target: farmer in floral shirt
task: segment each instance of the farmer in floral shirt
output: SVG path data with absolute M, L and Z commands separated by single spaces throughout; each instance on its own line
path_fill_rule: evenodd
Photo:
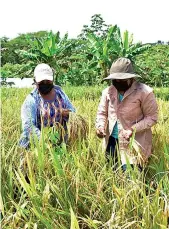
M 19 141 L 19 145 L 24 148 L 29 148 L 30 142 L 30 136 L 36 135 L 39 140 L 42 126 L 45 127 L 52 127 L 59 124 L 64 128 L 65 132 L 64 136 L 64 140 L 67 141 L 67 128 L 66 124 L 68 120 L 69 116 L 69 112 L 76 112 L 73 106 L 69 100 L 67 96 L 60 87 L 53 84 L 53 72 L 49 65 L 41 63 L 35 68 L 34 73 L 36 88 L 27 96 L 22 106 L 21 111 L 22 126 L 23 132 Z
M 119 148 L 120 157 L 122 165 L 122 169 L 125 171 L 129 162 L 133 168 L 134 163 L 139 166 L 144 164 L 146 162 L 152 151 L 152 133 L 151 128 L 157 121 L 158 109 L 155 97 L 152 88 L 135 80 L 138 76 L 134 74 L 132 64 L 130 60 L 126 58 L 119 58 L 111 65 L 110 74 L 105 80 L 112 80 L 112 85 L 104 90 L 103 91 L 97 114 L 96 125 L 96 133 L 99 138 L 103 138 L 107 158 L 112 158 L 116 165 L 118 160 L 117 155 L 117 148 Z M 133 150 L 129 147 L 129 140 L 132 135 L 134 135 Z

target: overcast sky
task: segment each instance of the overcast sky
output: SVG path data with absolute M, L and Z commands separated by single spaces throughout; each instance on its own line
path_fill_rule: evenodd
M 158 40 L 169 41 L 169 0 L 102 0 L 45 0 L 47 1 L 39 0 L 5 0 L 1 2 L 1 11 L 0 15 L 1 23 L 0 37 L 5 36 L 12 38 L 16 37 L 19 33 L 36 32 L 42 30 L 46 30 L 55 32 L 60 31 L 63 36 L 67 31 L 70 37 L 76 37 L 81 31 L 84 24 L 90 24 L 91 16 L 95 14 L 101 14 L 106 24 L 116 24 L 120 27 L 122 31 L 127 30 L 134 35 L 134 41 L 151 42 L 155 42 Z

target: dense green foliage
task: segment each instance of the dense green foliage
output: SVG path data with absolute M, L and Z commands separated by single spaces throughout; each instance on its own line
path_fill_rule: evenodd
M 141 228 L 146 229 L 155 228 L 167 228 L 167 220 L 169 216 L 169 178 L 168 174 L 169 168 L 169 121 L 168 117 L 169 103 L 158 98 L 159 112 L 159 117 L 158 124 L 153 127 L 153 154 L 146 166 L 144 173 L 138 174 L 137 170 L 128 172 L 129 174 L 122 174 L 121 170 L 112 171 L 111 167 L 106 167 L 105 163 L 104 152 L 102 152 L 102 143 L 96 136 L 94 127 L 97 108 L 102 88 L 98 87 L 65 87 L 64 89 L 71 99 L 76 109 L 77 113 L 83 116 L 86 120 L 89 126 L 86 140 L 79 134 L 72 145 L 66 150 L 65 147 L 52 147 L 49 138 L 53 138 L 52 134 L 45 135 L 45 130 L 40 144 L 36 147 L 24 152 L 17 145 L 21 130 L 20 109 L 23 102 L 30 89 L 26 89 L 2 88 L 2 127 L 3 131 L 1 145 L 1 169 L 2 183 L 1 190 L 2 198 L 0 198 L 1 208 L 3 217 L 2 224 L 2 228 L 11 229 L 11 228 L 44 229 L 100 229 L 124 229 L 128 228 L 132 229 Z M 20 156 L 22 152 L 24 153 L 25 165 L 24 170 L 19 170 Z M 30 180 L 30 184 L 27 183 L 24 177 L 26 170 Z M 157 92 L 164 89 L 155 89 L 156 93 Z M 169 94 L 167 87 L 164 91 Z
M 153 86 L 160 86 L 169 87 L 169 45 L 153 45 L 149 50 L 145 51 L 144 52 L 144 53 L 138 56 L 137 59 L 136 63 L 141 67 L 142 71 L 140 74 L 142 75 L 146 83 L 147 83 Z
M 10 77 L 14 77 L 14 78 L 19 76 L 19 78 L 31 77 L 28 75 L 30 74 L 25 74 L 26 71 L 30 72 L 30 69 L 28 64 L 16 64 L 6 63 L 6 65 L 5 63 L 1 69 L 1 74 L 2 78 L 6 78 L 12 76 Z
M 31 37 L 33 40 L 36 36 L 36 38 L 40 38 L 45 36 L 48 32 L 46 31 L 38 31 L 40 32 L 24 34 L 20 34 L 19 36 L 15 38 L 10 40 L 9 38 L 5 37 L 3 37 L 0 39 L 1 43 L 1 56 L 2 54 L 1 62 L 2 66 L 7 63 L 16 64 L 20 64 L 22 63 L 22 59 L 15 51 L 19 49 L 24 50 L 28 50 L 30 46 L 29 47 L 29 43 L 27 39 L 27 36 Z
M 2 68 L 1 72 L 3 77 L 33 77 L 33 70 L 36 65 L 41 62 L 48 63 L 53 69 L 55 73 L 55 82 L 62 85 L 66 84 L 75 85 L 91 85 L 100 84 L 103 78 L 107 76 L 111 65 L 114 60 L 121 56 L 130 58 L 134 65 L 136 73 L 141 75 L 143 77 L 142 81 L 153 86 L 168 86 L 168 82 L 169 72 L 168 68 L 169 63 L 168 59 L 169 55 L 169 45 L 143 45 L 139 43 L 135 44 L 133 42 L 133 35 L 129 35 L 128 31 L 126 31 L 122 34 L 119 27 L 117 26 L 106 25 L 101 15 L 97 14 L 92 16 L 91 21 L 91 25 L 85 25 L 82 30 L 82 33 L 75 39 L 70 39 L 66 33 L 62 38 L 59 32 L 55 34 L 53 32 L 41 31 L 36 33 L 22 34 L 16 38 L 11 40 L 7 38 L 1 38 L 2 54 Z

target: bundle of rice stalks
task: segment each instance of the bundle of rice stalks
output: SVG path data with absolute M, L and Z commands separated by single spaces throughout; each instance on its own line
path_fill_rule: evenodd
M 79 140 L 86 139 L 88 135 L 89 129 L 89 125 L 85 118 L 80 115 L 73 113 L 71 113 L 69 118 L 68 127 L 68 132 L 69 136 L 68 143 L 70 145 L 72 145 Z

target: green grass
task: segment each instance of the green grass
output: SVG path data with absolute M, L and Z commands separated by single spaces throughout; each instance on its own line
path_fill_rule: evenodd
M 89 127 L 87 139 L 83 139 L 81 135 L 77 138 L 75 143 L 67 149 L 64 147 L 52 147 L 45 132 L 43 138 L 46 144 L 40 144 L 39 147 L 24 152 L 25 161 L 27 162 L 27 171 L 30 181 L 29 185 L 25 180 L 24 172 L 19 169 L 21 150 L 17 145 L 21 131 L 20 108 L 26 96 L 30 91 L 30 89 L 2 89 L 2 130 L 1 153 L 1 174 L 2 180 L 1 192 L 2 196 L 1 207 L 3 218 L 1 227 L 9 229 L 14 228 L 62 229 L 111 228 L 115 229 L 120 228 L 131 228 L 135 229 L 139 228 L 152 229 L 167 228 L 167 217 L 169 217 L 169 208 L 167 211 L 167 206 L 169 206 L 169 120 L 168 116 L 169 106 L 169 102 L 158 98 L 159 112 L 159 122 L 153 129 L 153 144 L 154 152 L 145 170 L 145 174 L 140 175 L 135 171 L 131 171 L 131 181 L 119 171 L 112 172 L 111 168 L 107 168 L 105 164 L 105 160 L 101 141 L 96 137 L 94 126 L 97 108 L 102 89 L 96 86 L 91 88 L 83 87 L 76 87 L 64 88 L 64 90 L 70 98 L 76 108 L 78 114 L 82 115 L 87 120 Z M 169 95 L 169 90 L 163 89 L 155 89 L 155 93 L 159 95 L 162 91 Z

